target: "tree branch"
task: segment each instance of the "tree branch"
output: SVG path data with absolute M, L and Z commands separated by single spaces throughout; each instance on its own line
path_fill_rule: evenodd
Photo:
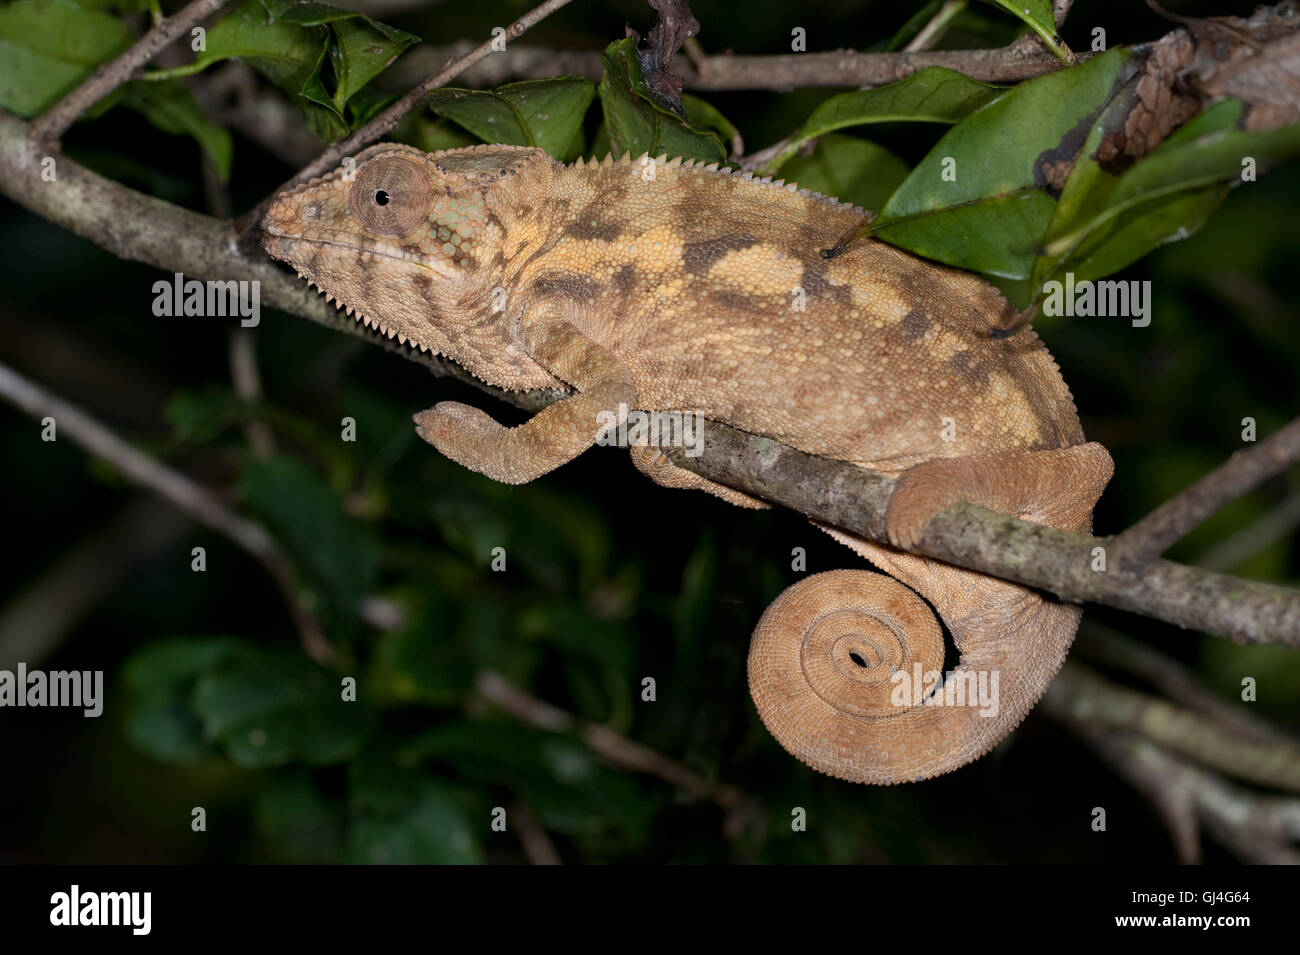
M 1072 724 L 1109 732 L 1131 731 L 1193 761 L 1248 781 L 1300 794 L 1300 743 L 1288 738 L 1263 742 L 1243 737 L 1194 712 L 1161 699 L 1113 684 L 1078 662 L 1067 663 L 1050 686 L 1041 703 L 1045 711 Z
M 269 260 L 253 242 L 239 240 L 231 225 L 140 194 L 59 156 L 56 182 L 41 181 L 40 157 L 27 140 L 24 123 L 0 112 L 0 191 L 27 208 L 122 257 L 197 276 L 261 282 L 262 300 L 272 306 L 369 341 L 524 409 L 536 411 L 563 396 L 554 392 L 509 392 L 483 384 L 453 363 L 401 345 L 365 329 Z M 1092 570 L 1093 548 L 1110 546 L 1111 540 L 1049 529 L 968 505 L 959 505 L 934 518 L 923 533 L 914 551 L 952 564 L 1053 592 L 1064 600 L 1097 602 L 1247 642 L 1277 642 L 1300 647 L 1300 592 L 1156 559 L 1138 569 L 1110 566 L 1104 572 Z M 709 421 L 704 454 L 691 459 L 676 449 L 666 451 L 676 464 L 727 485 L 878 542 L 887 543 L 883 515 L 895 481 L 849 464 L 807 454 Z
M 766 55 L 706 54 L 694 60 L 684 54 L 673 58 L 671 70 L 684 79 L 686 88 L 698 91 L 768 90 L 784 91 L 809 86 L 874 87 L 899 80 L 927 67 L 937 65 L 956 70 L 983 82 L 1008 83 L 1033 78 L 1063 68 L 1064 64 L 1044 48 L 1034 36 L 1022 36 L 1006 47 L 992 49 L 865 53 L 849 50 Z M 499 53 L 465 72 L 465 79 L 469 84 L 490 87 L 518 79 L 539 79 L 569 72 L 599 80 L 602 69 L 600 52 L 521 47 Z M 461 56 L 468 45 L 460 44 L 442 47 L 416 47 L 393 68 L 393 79 L 423 76 L 450 56 Z
M 927 525 L 912 552 L 1054 593 L 1063 600 L 1096 602 L 1245 642 L 1282 643 L 1300 648 L 1300 591 L 1244 580 L 1159 559 L 1137 567 L 1119 567 L 1109 560 L 1100 571 L 1094 548 L 1110 549 L 1114 539 L 1067 533 L 963 503 L 944 510 Z M 664 450 L 673 463 L 721 483 L 878 542 L 888 544 L 884 516 L 895 480 L 847 463 L 809 455 L 768 439 L 750 435 L 714 422 L 706 422 L 704 453 L 692 459 L 680 449 Z

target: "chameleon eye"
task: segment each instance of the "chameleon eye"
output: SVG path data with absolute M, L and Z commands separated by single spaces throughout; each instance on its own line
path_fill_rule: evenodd
M 389 156 L 367 163 L 358 173 L 349 196 L 349 205 L 354 217 L 370 232 L 384 235 L 399 236 L 409 234 L 425 220 L 432 206 L 432 189 L 424 170 L 416 163 L 403 157 Z

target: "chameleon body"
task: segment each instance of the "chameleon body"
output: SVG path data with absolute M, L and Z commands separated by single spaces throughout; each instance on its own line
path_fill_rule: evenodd
M 369 325 L 412 346 L 449 356 L 481 379 L 506 389 L 565 388 L 572 394 L 511 429 L 473 407 L 447 401 L 415 416 L 418 434 L 452 459 L 501 482 L 522 483 L 539 477 L 587 449 L 619 408 L 692 412 L 800 449 L 900 477 L 886 516 L 891 543 L 906 548 L 935 513 L 959 499 L 1069 530 L 1088 530 L 1093 506 L 1112 471 L 1103 447 L 1085 441 L 1070 394 L 1046 349 L 1028 327 L 1005 338 L 991 335 L 1017 318 L 1000 293 L 973 275 L 922 260 L 875 240 L 856 240 L 834 259 L 821 255 L 869 221 L 864 210 L 784 184 L 667 158 L 561 164 L 534 148 L 487 146 L 433 153 L 388 143 L 364 151 L 348 167 L 280 195 L 264 218 L 264 247 Z M 753 636 L 748 662 L 751 693 L 767 727 L 790 752 L 818 771 L 860 782 L 889 783 L 921 779 L 954 769 L 984 754 L 1018 724 L 1056 675 L 1077 629 L 1079 611 L 1020 587 L 823 528 L 891 576 L 860 570 L 819 573 L 789 587 L 766 611 Z M 993 676 L 999 691 L 995 706 L 899 703 L 897 671 L 930 673 L 944 669 L 943 631 L 919 594 L 939 612 L 960 655 L 955 678 Z M 635 466 L 664 486 L 704 489 L 743 507 L 764 503 L 673 466 L 655 447 L 633 447 Z

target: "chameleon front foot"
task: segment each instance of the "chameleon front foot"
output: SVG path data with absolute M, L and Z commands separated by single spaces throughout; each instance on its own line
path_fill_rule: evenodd
M 447 401 L 414 415 L 417 435 L 434 447 L 445 456 L 470 469 L 507 483 L 524 483 L 529 479 L 518 465 L 522 462 L 502 458 L 501 451 L 493 453 L 492 449 L 507 444 L 509 430 L 482 410 L 457 402 Z

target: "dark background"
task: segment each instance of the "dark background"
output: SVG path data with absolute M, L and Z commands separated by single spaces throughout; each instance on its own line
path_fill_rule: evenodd
M 365 752 L 374 756 L 431 728 L 462 734 L 463 745 L 407 769 L 431 779 L 470 824 L 483 859 L 521 861 L 515 836 L 488 831 L 489 808 L 523 799 L 535 808 L 565 861 L 1096 862 L 1171 861 L 1171 846 L 1154 810 L 1067 730 L 1037 712 L 995 752 L 968 768 L 925 784 L 880 788 L 844 784 L 804 769 L 762 730 L 744 683 L 747 639 L 767 602 L 791 581 L 790 548 L 806 547 L 810 573 L 861 562 L 792 514 L 742 512 L 704 495 L 667 491 L 640 477 L 623 454 L 597 449 L 531 486 L 505 489 L 455 467 L 413 437 L 408 415 L 447 398 L 471 402 L 510 422 L 520 414 L 401 358 L 272 311 L 256 333 L 267 404 L 275 409 L 280 449 L 320 473 L 378 550 L 380 590 L 412 609 L 413 645 L 435 648 L 450 684 L 424 701 L 383 701 Z M 268 647 L 297 647 L 285 602 L 259 566 L 221 537 L 138 503 L 142 495 L 66 440 L 45 445 L 33 420 L 0 406 L 6 572 L 2 605 L 57 575 L 61 560 L 97 539 L 102 570 L 53 602 L 70 603 L 109 582 L 39 666 L 106 670 L 108 706 L 98 721 L 65 710 L 0 710 L 0 860 L 12 862 L 344 861 L 359 806 L 354 765 L 241 770 L 218 751 L 192 762 L 157 762 L 128 741 L 125 725 L 135 701 L 119 679 L 125 659 L 162 639 L 227 634 Z M 1152 280 L 1155 318 L 1144 330 L 1110 319 L 1044 319 L 1036 323 L 1071 384 L 1088 436 L 1108 446 L 1118 473 L 1095 513 L 1099 532 L 1116 532 L 1239 448 L 1242 417 L 1254 416 L 1262 438 L 1296 413 L 1300 333 L 1293 281 L 1300 216 L 1300 171 L 1291 165 L 1235 189 L 1199 235 L 1161 249 L 1116 278 Z M 249 448 L 233 422 L 201 441 L 176 432 L 178 396 L 201 402 L 229 390 L 228 327 L 216 321 L 155 319 L 150 310 L 157 270 L 121 261 L 5 202 L 0 210 L 0 357 L 172 464 L 234 496 Z M 583 763 L 567 778 L 562 761 L 538 761 L 549 742 L 473 701 L 463 674 L 486 664 L 514 677 L 541 698 L 613 728 L 753 797 L 762 810 L 740 834 L 725 833 L 717 806 L 680 796 L 663 781 Z M 907 4 L 692 3 L 708 51 L 783 52 L 792 26 L 807 27 L 810 50 L 869 46 L 889 37 L 911 11 Z M 1244 647 L 1107 609 L 1090 606 L 1081 639 L 1098 626 L 1121 632 L 1188 662 L 1225 699 L 1237 694 L 1242 674 L 1259 679 L 1258 712 L 1293 730 L 1300 721 L 1300 657 L 1279 647 Z M 202 210 L 197 147 L 118 109 L 69 132 L 67 150 L 172 200 Z M 1293 528 L 1279 515 L 1297 490 L 1291 479 L 1276 481 L 1226 508 L 1169 555 L 1195 564 L 1219 541 L 1261 520 L 1271 529 L 1225 571 L 1293 585 L 1300 572 Z M 535 28 L 521 43 L 596 50 L 650 19 L 641 3 L 576 3 Z M 757 150 L 787 134 L 829 90 L 706 94 Z M 435 43 L 482 36 L 525 10 L 524 4 L 449 2 L 386 19 Z M 1112 45 L 1157 37 L 1171 27 L 1140 4 L 1079 1 L 1063 37 L 1078 50 L 1100 24 Z M 238 138 L 231 190 L 235 210 L 247 209 L 292 171 Z M 869 134 L 914 163 L 942 130 L 877 126 Z M 362 625 L 342 637 L 360 674 L 377 661 L 384 637 Z M 1179 5 L 1182 13 L 1241 14 L 1248 4 Z M 489 572 L 487 551 L 500 544 L 511 555 L 507 574 Z M 358 444 L 336 444 L 341 416 L 358 419 Z M 1013 36 L 1014 21 L 979 4 L 980 16 Z M 189 831 L 193 805 L 208 808 L 208 833 Z M 808 832 L 789 832 L 792 806 L 807 808 Z M 656 677 L 658 702 L 639 702 L 641 677 Z M 191 547 L 208 549 L 207 573 L 190 572 Z M 1108 832 L 1090 830 L 1094 806 L 1108 808 Z M 160 529 L 160 543 L 135 548 L 145 525 Z M 276 822 L 301 797 L 298 825 Z

